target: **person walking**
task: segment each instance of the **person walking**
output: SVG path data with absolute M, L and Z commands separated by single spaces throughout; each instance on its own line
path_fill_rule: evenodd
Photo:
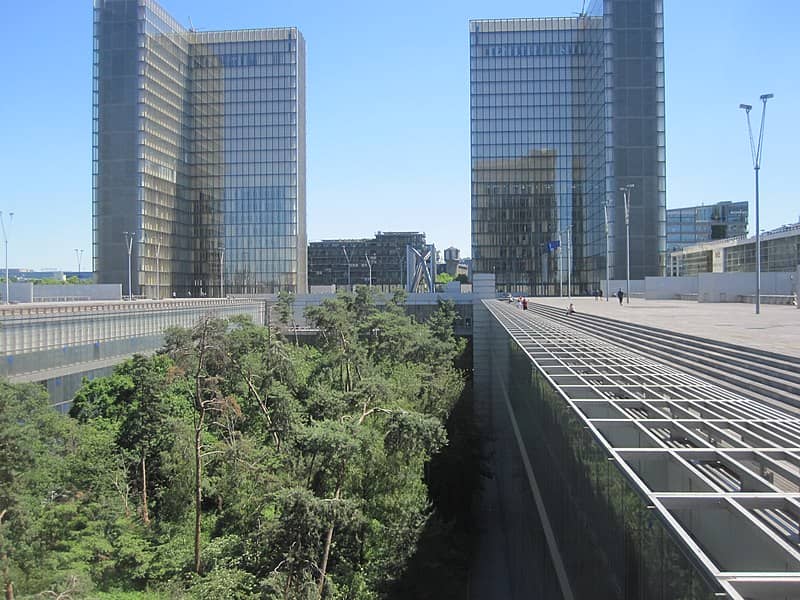
M 623 303 L 624 292 L 623 292 L 621 288 L 620 287 L 616 295 L 619 301 L 620 305 L 624 304 Z
M 523 296 L 522 303 L 522 309 L 524 310 L 528 310 L 528 303 L 527 298 L 524 298 Z

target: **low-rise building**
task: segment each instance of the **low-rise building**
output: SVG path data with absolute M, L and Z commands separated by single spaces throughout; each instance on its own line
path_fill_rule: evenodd
M 308 273 L 310 286 L 325 286 L 336 285 L 340 290 L 359 285 L 370 285 L 380 291 L 388 291 L 405 288 L 406 279 L 406 247 L 410 245 L 419 251 L 423 251 L 426 245 L 425 233 L 417 232 L 377 232 L 374 238 L 324 240 L 310 243 L 308 253 Z
M 678 208 L 667 210 L 667 251 L 672 251 L 688 246 L 703 242 L 746 236 L 748 229 L 748 201 L 736 202 L 724 201 L 711 205 L 707 205 Z
M 756 237 L 740 237 L 706 242 L 680 248 L 669 253 L 668 272 L 670 276 L 684 276 L 702 273 L 735 272 L 756 272 Z M 794 272 L 800 264 L 800 221 L 796 224 L 788 225 L 761 234 L 761 272 Z

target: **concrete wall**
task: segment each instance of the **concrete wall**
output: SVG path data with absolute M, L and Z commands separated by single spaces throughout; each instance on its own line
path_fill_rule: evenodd
M 755 272 L 725 272 L 723 273 L 704 273 L 694 276 L 672 277 L 647 277 L 645 281 L 645 297 L 652 300 L 665 299 L 678 299 L 682 296 L 686 297 L 696 295 L 696 299 L 701 302 L 736 302 L 749 301 L 747 297 L 755 297 Z M 800 278 L 800 266 L 797 273 L 769 272 L 761 274 L 761 296 L 789 296 L 797 291 L 797 282 Z
M 677 299 L 681 296 L 685 296 L 698 294 L 698 289 L 699 281 L 697 276 L 688 276 L 684 277 L 646 277 L 645 282 L 645 298 L 649 300 Z
M 33 284 L 30 282 L 9 282 L 9 291 L 10 301 L 13 303 L 25 303 L 33 301 Z M 4 281 L 0 285 L 0 298 L 4 304 L 8 301 L 5 296 L 6 292 L 6 286 Z
M 88 300 L 95 301 L 117 301 L 122 299 L 122 284 L 65 284 L 63 285 L 37 285 L 33 286 L 33 302 L 62 301 Z
M 727 272 L 725 273 L 703 273 L 698 275 L 698 283 L 699 302 L 741 302 L 741 296 L 755 295 L 755 273 L 749 272 Z M 794 282 L 791 273 L 771 272 L 765 273 L 761 272 L 761 295 L 790 295 L 793 291 Z
M 35 285 L 31 282 L 13 282 L 8 285 L 11 302 L 16 303 L 67 301 L 116 301 L 122 299 L 122 284 L 43 284 Z M 0 298 L 5 303 L 5 285 L 0 283 Z
M 632 297 L 637 297 L 635 296 L 643 297 L 645 293 L 645 280 L 632 280 L 630 282 L 630 292 Z M 609 285 L 612 295 L 616 294 L 620 288 L 625 293 L 627 284 L 626 279 L 611 279 Z M 608 291 L 606 288 L 606 282 L 604 278 L 601 282 L 601 288 L 606 296 L 608 295 Z

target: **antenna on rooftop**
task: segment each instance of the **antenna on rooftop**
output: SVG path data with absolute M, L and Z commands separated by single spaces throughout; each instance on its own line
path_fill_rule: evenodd
M 582 0 L 581 4 L 581 8 L 579 12 L 572 11 L 572 14 L 576 16 L 579 21 L 586 18 L 588 13 L 587 12 L 587 4 L 588 0 Z

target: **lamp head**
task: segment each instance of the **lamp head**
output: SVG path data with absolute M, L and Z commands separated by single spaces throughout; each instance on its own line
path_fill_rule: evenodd
M 767 102 L 765 101 L 774 97 L 774 94 L 770 93 L 766 94 L 764 94 L 760 96 L 760 99 L 765 102 Z
M 744 104 L 740 104 L 738 108 L 743 109 L 748 112 L 752 109 L 752 105 Z

